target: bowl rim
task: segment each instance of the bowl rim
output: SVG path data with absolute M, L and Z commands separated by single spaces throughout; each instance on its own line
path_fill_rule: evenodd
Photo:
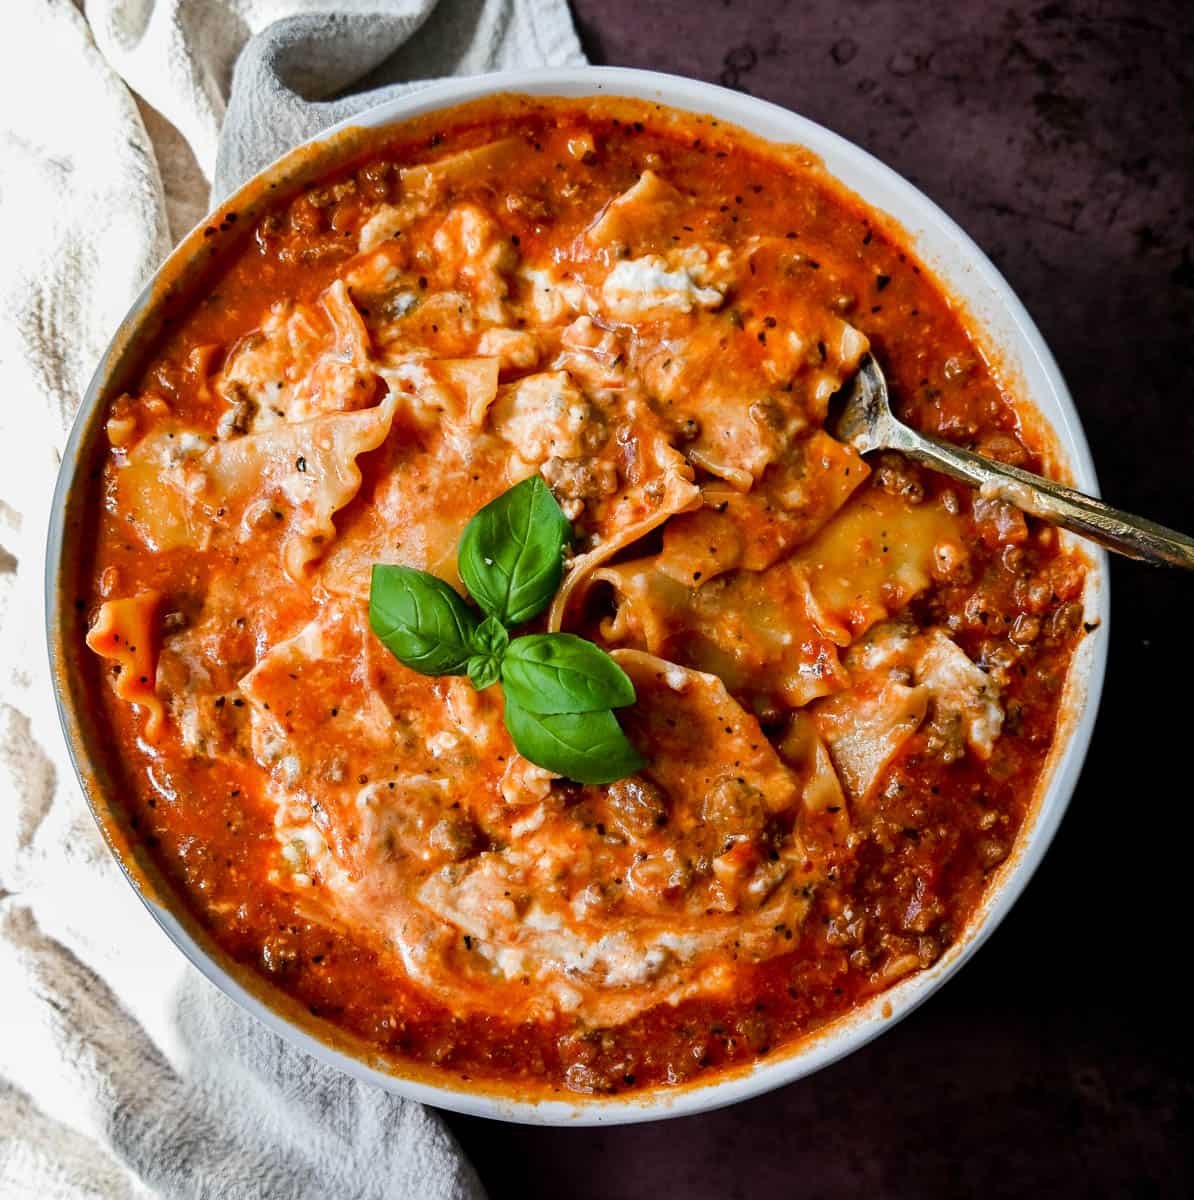
M 80 404 L 64 451 L 52 501 L 45 570 L 46 635 L 56 706 L 76 777 L 114 857 L 155 921 L 201 974 L 273 1032 L 328 1065 L 408 1099 L 465 1114 L 521 1123 L 556 1125 L 622 1124 L 696 1114 L 746 1100 L 808 1076 L 867 1044 L 916 1009 L 963 966 L 994 931 L 1026 887 L 1053 838 L 1078 781 L 1096 719 L 1105 671 L 1110 616 L 1107 555 L 1088 547 L 1087 617 L 1099 625 L 1081 644 L 1069 671 L 1063 716 L 1037 794 L 1012 853 L 957 940 L 935 965 L 889 988 L 772 1057 L 677 1088 L 659 1088 L 614 1098 L 524 1099 L 497 1086 L 430 1083 L 381 1070 L 322 1039 L 247 987 L 206 950 L 166 904 L 148 893 L 101 812 L 104 803 L 83 736 L 84 723 L 64 683 L 73 665 L 60 611 L 66 603 L 61 579 L 69 546 L 66 508 L 111 378 L 152 300 L 159 280 L 196 255 L 197 233 L 209 218 L 179 244 L 146 285 L 117 329 Z M 918 233 L 888 207 L 894 203 L 952 248 L 958 271 L 971 271 L 1005 315 L 1021 361 L 1035 369 L 1039 386 L 1025 398 L 1049 426 L 1077 487 L 1097 496 L 1097 477 L 1078 413 L 1054 357 L 1015 292 L 971 238 L 923 192 L 861 147 L 796 113 L 743 93 L 680 76 L 629 68 L 587 66 L 510 71 L 440 81 L 379 103 L 323 131 L 278 158 L 218 207 L 227 210 L 266 173 L 295 169 L 303 153 L 357 127 L 374 129 L 502 93 L 577 98 L 605 95 L 651 101 L 720 120 L 772 141 L 801 144 L 816 153 L 828 172 L 872 208 L 890 215 L 924 259 Z M 926 259 L 938 276 L 945 265 Z M 969 323 L 980 332 L 986 327 L 976 318 Z

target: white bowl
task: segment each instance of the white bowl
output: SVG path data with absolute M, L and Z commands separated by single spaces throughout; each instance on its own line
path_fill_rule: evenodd
M 183 294 L 206 248 L 199 230 L 180 245 L 130 311 L 93 379 L 68 444 L 55 496 L 47 562 L 48 640 L 60 714 L 83 787 L 113 851 L 154 917 L 199 971 L 271 1029 L 330 1065 L 411 1099 L 459 1112 L 512 1121 L 549 1124 L 627 1123 L 697 1113 L 750 1098 L 808 1075 L 869 1042 L 928 998 L 974 954 L 1019 897 L 1055 834 L 1078 778 L 1093 728 L 1104 674 L 1109 612 L 1106 556 L 1090 546 L 1085 618 L 1098 627 L 1077 647 L 1063 697 L 1058 734 L 1034 803 L 1013 851 L 962 935 L 932 968 L 907 978 L 814 1035 L 750 1067 L 678 1088 L 648 1091 L 625 1098 L 535 1101 L 393 1075 L 338 1047 L 333 1032 L 314 1030 L 295 1004 L 231 964 L 165 891 L 124 825 L 95 735 L 85 718 L 85 698 L 71 666 L 81 632 L 71 597 L 72 537 L 89 497 L 85 466 L 96 454 L 102 409 L 145 344 L 144 327 L 176 293 Z M 1081 490 L 1097 495 L 1095 472 L 1077 413 L 1054 359 L 1017 296 L 973 241 L 941 210 L 908 182 L 864 151 L 813 122 L 753 97 L 692 80 L 644 71 L 613 68 L 572 68 L 495 74 L 443 82 L 368 110 L 280 159 L 262 175 L 284 182 L 320 156 L 311 151 L 348 126 L 381 127 L 498 92 L 582 98 L 602 94 L 648 100 L 715 117 L 776 142 L 801 144 L 814 152 L 841 183 L 904 228 L 908 243 L 969 312 L 970 324 L 1019 398 L 1034 407 L 1055 435 L 1055 462 Z M 250 206 L 261 191 L 260 177 L 220 207 L 222 212 Z

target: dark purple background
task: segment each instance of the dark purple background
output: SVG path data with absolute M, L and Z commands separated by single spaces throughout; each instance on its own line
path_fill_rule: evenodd
M 706 1116 L 620 1129 L 545 1130 L 450 1118 L 493 1197 L 646 1200 L 747 1197 L 1194 1196 L 1194 1124 L 1187 1028 L 1194 1017 L 1186 980 L 1194 954 L 1194 785 L 1188 748 L 1194 744 L 1194 579 L 1120 562 L 1114 568 L 1111 664 L 1092 753 L 1059 838 L 1024 898 L 972 964 L 908 1020 L 844 1062 L 774 1094 Z M 593 62 L 654 68 L 737 87 L 805 114 L 875 153 L 940 203 L 988 252 L 1021 296 L 1058 357 L 1082 413 L 1106 497 L 1124 507 L 1194 530 L 1194 3 L 1079 0 L 1069 3 L 716 0 L 572 0 L 582 39 Z

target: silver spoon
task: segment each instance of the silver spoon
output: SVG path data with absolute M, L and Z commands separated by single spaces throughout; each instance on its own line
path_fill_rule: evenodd
M 863 454 L 880 449 L 896 450 L 919 463 L 970 485 L 986 497 L 1003 500 L 1032 515 L 1072 531 L 1133 559 L 1194 569 L 1194 539 L 1143 518 L 1123 512 L 1051 480 L 920 434 L 898 420 L 891 411 L 885 376 L 872 355 L 865 356 L 855 377 L 844 393 L 844 406 L 828 431 Z

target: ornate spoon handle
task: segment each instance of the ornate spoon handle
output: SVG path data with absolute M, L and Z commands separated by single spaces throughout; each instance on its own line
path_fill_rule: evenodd
M 1142 561 L 1167 564 L 1194 570 L 1194 538 L 1115 508 L 1059 483 L 919 434 L 901 422 L 892 422 L 883 443 L 922 464 L 977 488 L 984 497 L 1002 499 L 1031 514 L 1079 534 L 1121 554 Z

